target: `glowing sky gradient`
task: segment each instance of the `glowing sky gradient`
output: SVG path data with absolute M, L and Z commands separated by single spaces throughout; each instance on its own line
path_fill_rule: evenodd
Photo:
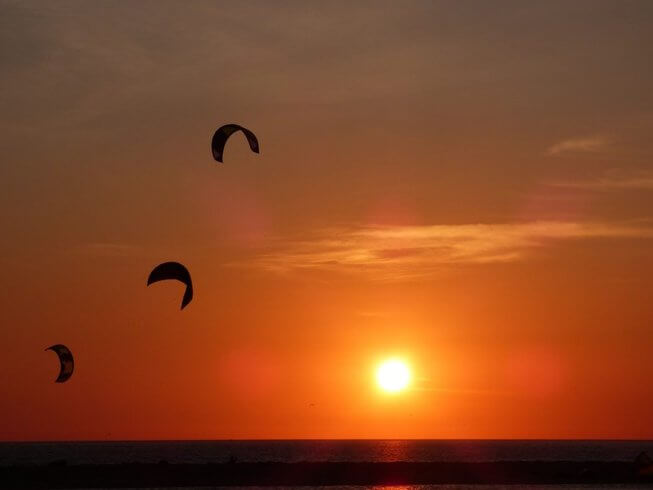
M 0 263 L 3 273 L 0 380 L 0 440 L 95 439 L 348 438 L 653 438 L 653 250 L 653 3 L 646 1 L 500 2 L 71 2 L 48 3 L 0 1 Z M 193 274 L 194 301 L 180 313 L 181 286 L 172 282 L 146 288 L 148 271 L 167 259 L 184 263 Z M 405 358 L 412 370 L 411 386 L 403 393 L 387 397 L 377 389 L 373 371 L 383 359 Z M 222 166 L 212 160 L 209 143 L 216 126 L 232 122 L 245 125 L 259 136 L 261 155 L 250 152 L 241 134 L 229 141 Z M 67 384 L 56 385 L 57 361 L 44 347 L 63 342 L 75 353 L 76 372 Z

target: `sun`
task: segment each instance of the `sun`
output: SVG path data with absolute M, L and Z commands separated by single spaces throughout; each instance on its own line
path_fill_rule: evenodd
M 407 364 L 401 360 L 395 359 L 390 359 L 381 363 L 377 369 L 376 374 L 377 385 L 384 391 L 390 393 L 397 393 L 402 391 L 409 385 L 411 378 L 411 373 Z

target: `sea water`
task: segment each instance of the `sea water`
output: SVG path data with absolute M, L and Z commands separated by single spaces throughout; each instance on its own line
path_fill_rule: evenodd
M 41 465 L 63 460 L 70 465 L 79 464 L 156 463 L 161 462 L 199 464 L 231 461 L 246 462 L 393 462 L 397 461 L 418 462 L 571 461 L 632 461 L 643 450 L 653 456 L 653 441 L 637 440 L 608 441 L 604 440 L 357 440 L 222 440 L 218 441 L 124 441 L 82 442 L 0 442 L 0 466 L 15 465 Z
M 17 465 L 40 465 L 64 461 L 68 464 L 156 463 L 162 461 L 173 463 L 219 463 L 228 461 L 251 462 L 300 462 L 304 461 L 357 462 L 430 462 L 563 461 L 631 461 L 643 450 L 653 455 L 653 441 L 634 440 L 414 440 L 241 440 L 237 441 L 109 441 L 95 442 L 0 442 L 0 466 Z M 571 485 L 415 485 L 388 487 L 335 486 L 313 488 L 357 490 L 368 488 L 407 490 L 460 490 L 469 488 L 475 490 L 524 489 L 528 490 L 565 489 L 635 489 L 643 486 L 605 484 Z M 195 490 L 201 487 L 183 487 L 187 490 Z M 257 490 L 258 487 L 243 487 L 249 490 Z M 260 487 L 266 490 L 275 487 Z
M 337 486 L 291 487 L 295 489 L 349 490 L 362 490 L 366 489 L 383 490 L 463 490 L 467 489 L 476 490 L 558 490 L 605 489 L 640 490 L 647 487 L 640 485 L 598 484 L 578 485 L 571 484 L 567 485 L 413 485 L 391 486 Z M 175 487 L 187 490 L 207 490 L 211 489 L 230 490 L 271 490 L 284 488 L 288 487 L 257 487 L 252 486 L 248 487 Z M 122 489 L 123 490 L 170 490 L 167 488 L 149 487 L 151 488 L 144 488 Z M 99 490 L 97 489 L 80 489 L 83 490 Z

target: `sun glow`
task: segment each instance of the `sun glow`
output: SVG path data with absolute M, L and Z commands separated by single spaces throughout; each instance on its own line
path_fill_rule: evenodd
M 385 361 L 377 368 L 376 375 L 377 385 L 384 391 L 391 393 L 397 393 L 403 390 L 409 385 L 411 378 L 410 369 L 406 363 L 397 359 L 390 359 Z

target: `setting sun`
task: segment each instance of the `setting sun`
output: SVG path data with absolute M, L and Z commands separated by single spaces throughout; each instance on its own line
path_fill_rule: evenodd
M 395 359 L 391 359 L 383 362 L 378 368 L 376 372 L 376 378 L 378 386 L 384 391 L 391 393 L 396 393 L 405 389 L 410 382 L 411 376 L 410 370 L 406 363 L 400 360 Z

